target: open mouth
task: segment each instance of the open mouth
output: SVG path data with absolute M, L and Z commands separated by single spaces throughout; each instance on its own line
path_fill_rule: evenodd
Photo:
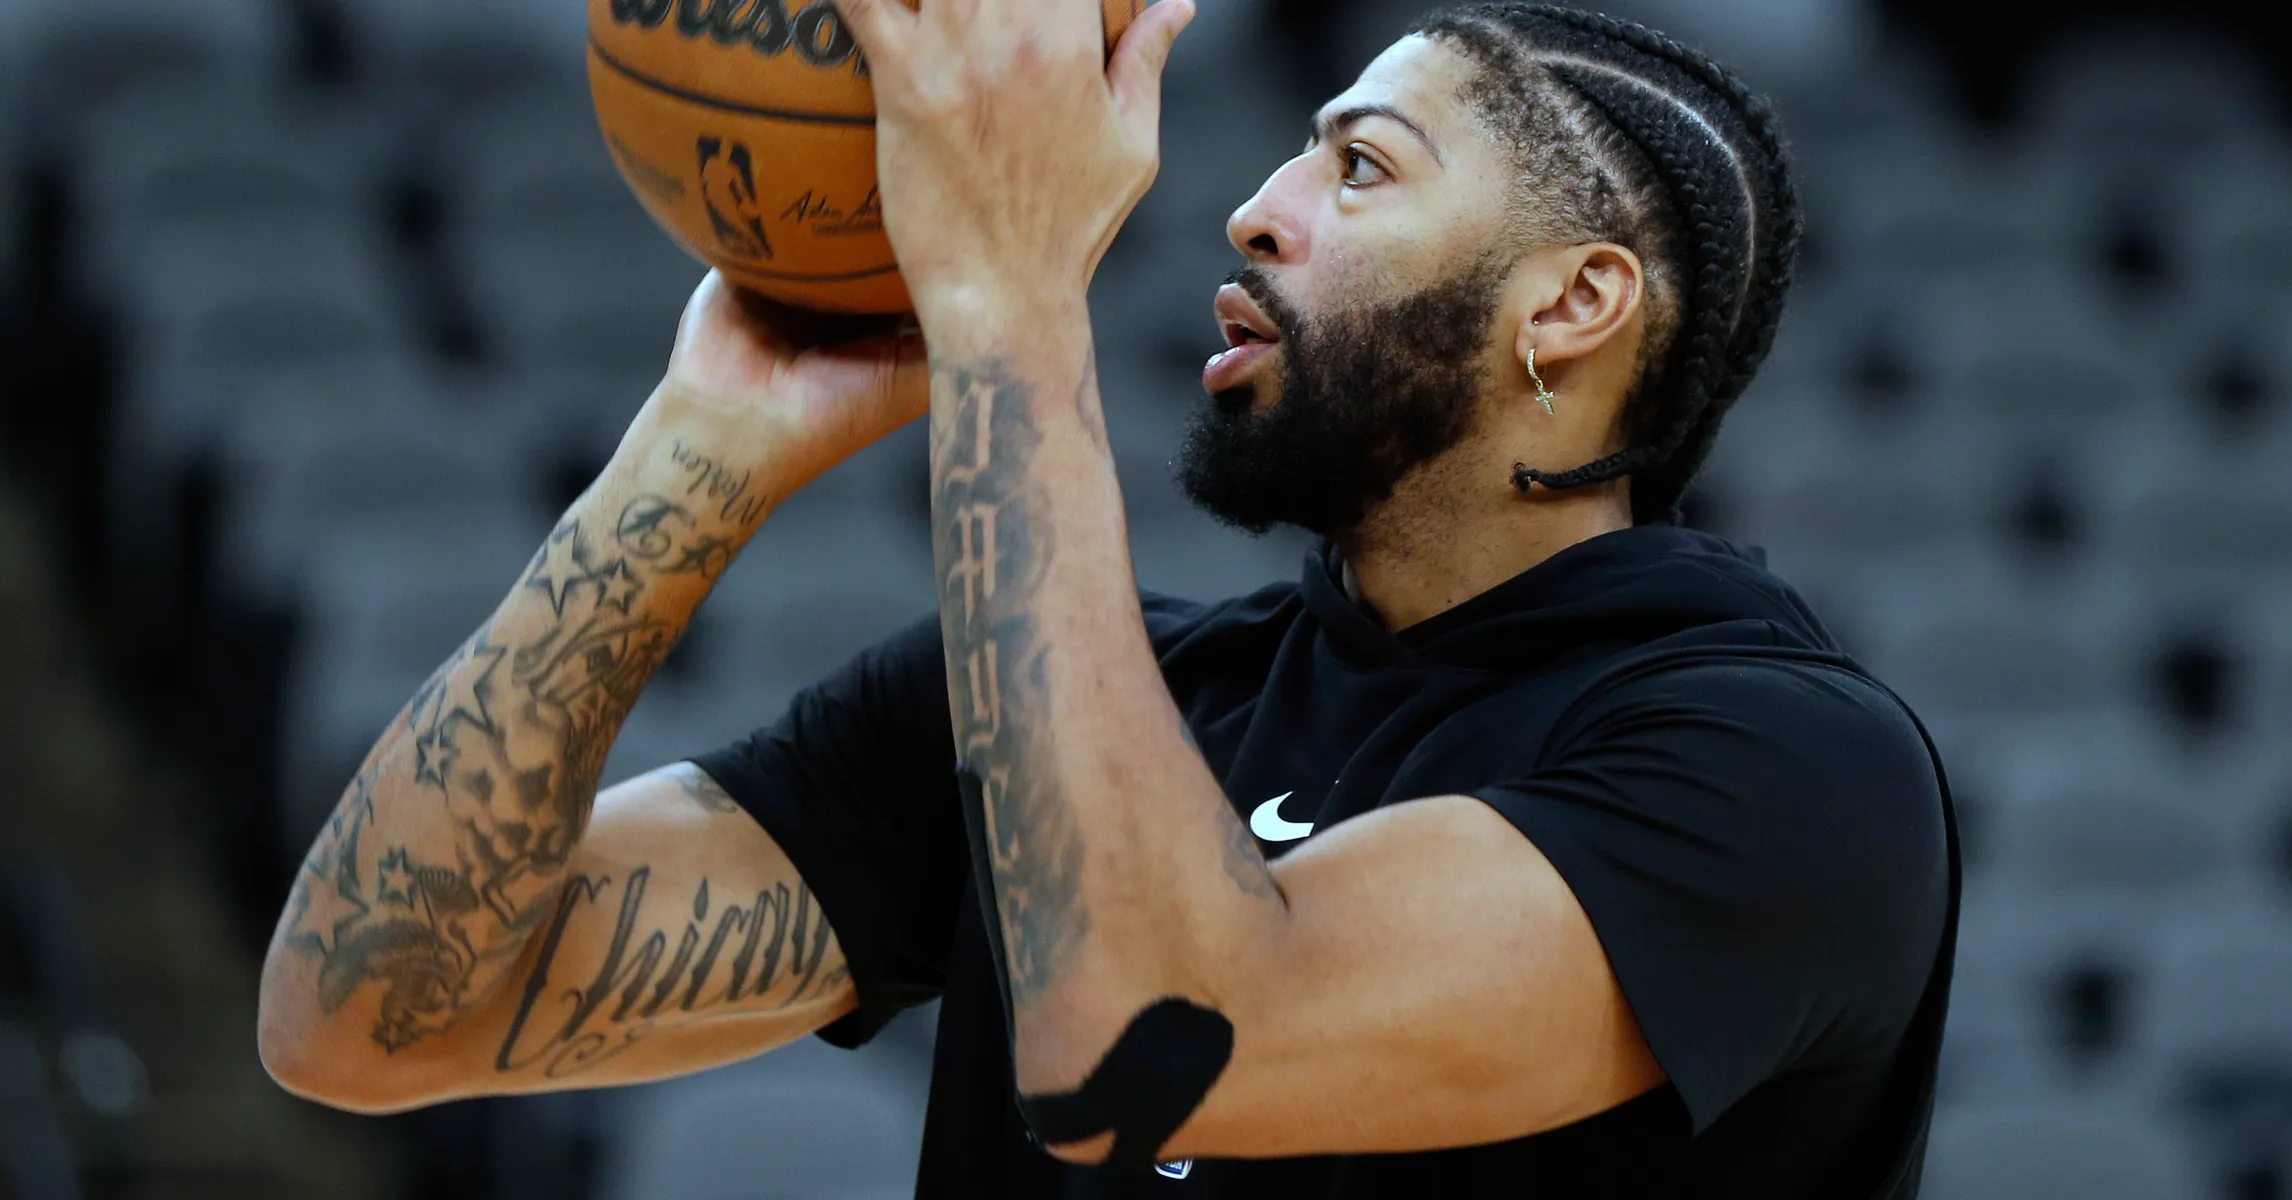
M 1226 346 L 1225 350 L 1211 358 L 1205 366 L 1204 385 L 1214 396 L 1249 383 L 1257 366 L 1281 341 L 1278 327 L 1243 288 L 1234 283 L 1220 289 L 1216 299 L 1215 311 Z
M 1274 344 L 1280 341 L 1279 327 L 1240 284 L 1230 283 L 1220 289 L 1215 297 L 1214 309 L 1229 349 L 1260 344 Z
M 1234 321 L 1228 321 L 1222 327 L 1229 349 L 1256 344 L 1276 344 L 1279 340 L 1278 336 L 1261 333 L 1247 325 Z

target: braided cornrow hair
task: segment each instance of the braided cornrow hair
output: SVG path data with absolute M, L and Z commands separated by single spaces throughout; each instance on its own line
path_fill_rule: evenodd
M 1493 2 L 1443 10 L 1422 19 L 1414 32 L 1458 47 L 1482 68 L 1466 98 L 1513 143 L 1528 196 L 1520 215 L 1543 242 L 1613 241 L 1638 253 L 1648 271 L 1648 338 L 1637 381 L 1624 405 L 1624 451 L 1560 474 L 1516 467 L 1518 488 L 1574 489 L 1630 476 L 1635 521 L 1677 522 L 1682 497 L 1707 456 L 1726 412 L 1745 389 L 1772 345 L 1793 275 L 1803 223 L 1786 147 L 1771 108 L 1725 68 L 1653 30 L 1613 17 L 1552 6 Z

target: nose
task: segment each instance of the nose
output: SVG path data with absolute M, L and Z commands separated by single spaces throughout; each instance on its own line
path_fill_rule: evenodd
M 1305 259 L 1310 249 L 1298 186 L 1301 160 L 1293 160 L 1269 178 L 1257 193 L 1232 214 L 1226 227 L 1230 244 L 1253 264 L 1292 263 Z

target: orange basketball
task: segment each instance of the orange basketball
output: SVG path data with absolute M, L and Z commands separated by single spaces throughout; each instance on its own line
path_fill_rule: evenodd
M 685 249 L 749 289 L 781 302 L 822 311 L 895 314 L 912 308 L 882 223 L 877 184 L 874 103 L 864 60 L 829 0 L 589 0 L 589 66 L 593 97 L 604 138 L 624 178 L 653 217 Z M 1146 0 L 1102 0 L 1109 47 L 1134 19 Z

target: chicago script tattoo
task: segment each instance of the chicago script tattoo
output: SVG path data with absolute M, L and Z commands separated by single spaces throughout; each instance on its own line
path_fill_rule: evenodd
M 822 970 L 830 955 L 831 931 L 807 887 L 778 883 L 758 891 L 744 904 L 713 905 L 709 880 L 701 880 L 671 950 L 670 931 L 658 928 L 635 940 L 652 869 L 640 866 L 618 883 L 610 877 L 575 875 L 560 894 L 494 1067 L 504 1074 L 538 1068 L 547 1079 L 567 1079 L 608 1062 L 656 1033 L 731 1017 L 775 1012 L 827 994 L 848 977 L 844 965 Z M 597 968 L 580 987 L 554 977 L 569 926 L 607 911 L 613 912 L 613 932 Z

